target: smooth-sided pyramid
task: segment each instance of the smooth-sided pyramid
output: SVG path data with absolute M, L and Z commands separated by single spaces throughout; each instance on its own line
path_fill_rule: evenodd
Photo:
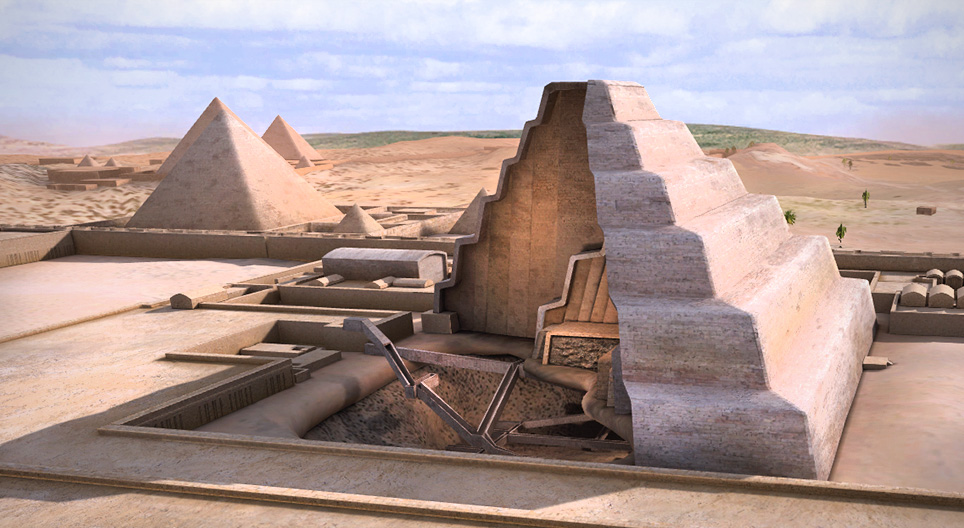
M 385 229 L 372 217 L 356 203 L 332 231 L 336 233 L 371 234 Z
M 476 233 L 480 224 L 483 210 L 482 203 L 484 198 L 488 196 L 486 190 L 482 188 L 449 231 L 449 233 L 454 234 L 470 235 Z
M 791 235 L 775 196 L 748 194 L 730 160 L 705 157 L 684 123 L 661 119 L 644 88 L 633 82 L 589 81 L 583 113 L 590 165 L 595 181 L 598 222 L 605 235 L 608 290 L 618 310 L 622 376 L 631 400 L 636 464 L 641 465 L 816 479 L 827 479 L 872 338 L 875 314 L 867 281 L 841 278 L 826 237 Z
M 115 159 L 112 157 L 107 160 L 104 166 L 107 167 L 115 167 L 119 166 Z
M 80 167 L 93 167 L 100 166 L 99 162 L 98 164 L 88 153 L 77 166 Z
M 271 147 L 287 160 L 299 160 L 303 157 L 309 160 L 318 160 L 322 159 L 318 152 L 279 115 L 274 120 L 262 137 Z
M 224 111 L 233 117 L 253 134 L 256 134 L 245 124 L 225 105 L 221 102 L 219 98 L 215 97 L 203 112 L 181 140 L 156 171 L 157 176 L 166 176 L 183 156 L 188 149 L 217 114 Z
M 126 227 L 213 230 L 262 230 L 342 215 L 339 211 L 294 171 L 289 164 L 219 101 L 215 100 L 201 116 L 209 122 L 195 136 L 168 174 L 128 223 Z M 215 104 L 215 112 L 208 113 Z
M 295 167 L 297 169 L 314 167 L 314 163 L 310 159 L 305 156 L 302 156 L 298 163 Z

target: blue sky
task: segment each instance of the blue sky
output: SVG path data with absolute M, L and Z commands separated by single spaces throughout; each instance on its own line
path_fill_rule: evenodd
M 0 136 L 86 146 L 154 136 L 181 136 L 215 95 L 260 133 L 278 113 L 302 133 L 386 130 L 452 130 L 517 129 L 535 116 L 543 85 L 552 81 L 598 79 L 628 80 L 643 83 L 664 119 L 904 141 L 923 144 L 964 142 L 964 1 L 811 0 L 807 1 L 530 1 L 270 1 L 156 0 L 151 2 L 0 0 Z

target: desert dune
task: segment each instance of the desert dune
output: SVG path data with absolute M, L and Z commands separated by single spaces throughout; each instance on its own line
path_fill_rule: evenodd
M 815 156 L 793 155 L 777 145 L 766 143 L 743 149 L 729 157 L 750 192 L 776 195 L 782 207 L 796 212 L 796 223 L 790 228 L 796 234 L 827 236 L 834 247 L 840 246 L 833 233 L 841 222 L 848 228 L 842 247 L 852 249 L 951 252 L 964 252 L 964 151 L 945 150 L 883 151 Z M 308 173 L 305 178 L 334 204 L 352 204 L 455 206 L 468 204 L 481 188 L 495 192 L 503 160 L 515 156 L 519 139 L 488 139 L 450 136 L 394 143 L 380 147 L 318 150 L 321 156 L 334 161 L 335 168 Z M 49 155 L 53 147 L 35 147 L 7 139 L 0 148 L 0 224 L 59 224 L 85 222 L 131 215 L 155 188 L 157 183 L 133 183 L 119 187 L 76 192 L 47 190 L 44 168 L 36 166 L 38 156 Z M 167 153 L 113 155 L 120 165 L 146 165 L 149 159 L 162 159 Z M 918 205 L 935 205 L 939 210 L 933 217 L 915 214 Z M 866 189 L 871 196 L 865 209 L 860 194 Z M 57 146 L 58 153 L 82 151 Z M 852 169 L 842 161 L 846 158 L 853 161 Z M 109 156 L 93 155 L 102 163 Z M 28 154 L 13 154 L 14 149 Z

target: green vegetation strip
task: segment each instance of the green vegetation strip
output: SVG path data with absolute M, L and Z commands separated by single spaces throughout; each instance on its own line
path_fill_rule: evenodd
M 922 150 L 932 148 L 951 150 L 964 150 L 964 144 L 945 144 L 929 147 L 904 143 L 806 134 L 733 126 L 696 124 L 687 125 L 700 147 L 706 149 L 745 148 L 754 143 L 774 143 L 797 155 L 825 155 L 886 150 Z M 403 141 L 411 141 L 450 136 L 480 138 L 520 138 L 522 130 L 482 130 L 478 131 L 385 131 L 354 133 L 326 133 L 302 134 L 310 145 L 317 149 L 373 148 Z M 178 138 L 149 138 L 95 148 L 91 151 L 103 154 L 163 152 L 172 150 L 177 143 Z

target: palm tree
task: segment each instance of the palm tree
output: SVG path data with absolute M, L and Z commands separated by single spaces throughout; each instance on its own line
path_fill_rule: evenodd
M 795 212 L 789 209 L 784 212 L 785 219 L 788 225 L 792 225 L 795 223 L 796 217 Z
M 866 190 L 862 193 L 862 197 L 865 207 L 867 209 L 867 205 L 870 195 L 868 190 Z
M 841 244 L 840 247 L 842 247 L 842 239 L 843 239 L 846 234 L 847 230 L 847 228 L 841 223 L 838 227 L 836 231 L 836 237 L 838 238 L 838 242 Z

